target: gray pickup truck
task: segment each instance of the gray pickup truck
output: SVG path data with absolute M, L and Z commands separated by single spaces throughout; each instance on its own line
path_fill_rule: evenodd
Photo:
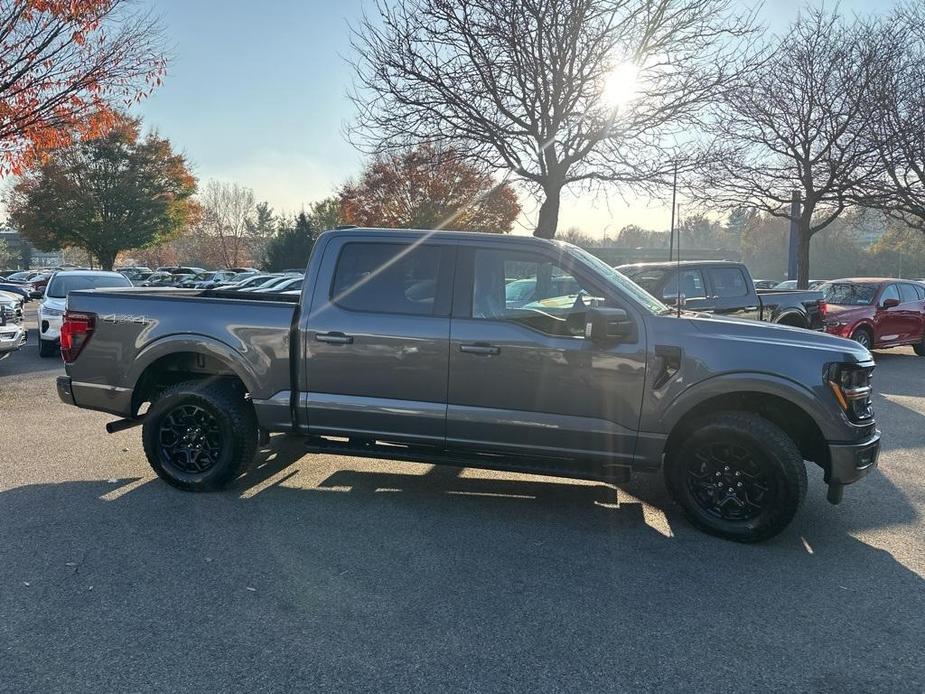
M 751 319 L 816 330 L 824 330 L 825 299 L 821 291 L 797 290 L 757 289 L 747 267 L 742 263 L 723 261 L 683 261 L 679 263 L 646 263 L 620 266 L 616 269 L 663 301 L 675 305 L 681 300 L 684 307 L 689 310 Z
M 547 474 L 620 483 L 634 472 L 663 472 L 671 493 L 697 527 L 732 540 L 758 541 L 779 533 L 793 518 L 807 493 L 806 460 L 823 467 L 830 502 L 840 502 L 843 486 L 862 478 L 876 466 L 880 440 L 871 405 L 872 357 L 866 349 L 849 340 L 788 327 L 672 310 L 604 263 L 572 245 L 532 238 L 472 233 L 353 229 L 323 233 L 314 246 L 301 296 L 249 295 L 218 290 L 135 289 L 71 293 L 60 339 L 67 374 L 56 384 L 63 402 L 120 416 L 106 427 L 111 432 L 141 423 L 144 450 L 156 474 L 175 487 L 198 492 L 223 488 L 245 472 L 266 432 L 286 432 L 305 437 L 307 451 Z M 524 282 L 534 285 L 525 300 Z

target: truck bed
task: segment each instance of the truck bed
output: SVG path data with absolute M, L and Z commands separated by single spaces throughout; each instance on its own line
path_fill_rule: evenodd
M 279 399 L 288 401 L 290 386 L 290 332 L 300 296 L 294 295 L 240 293 L 232 291 L 143 288 L 73 291 L 68 298 L 68 311 L 95 314 L 93 335 L 70 370 L 74 385 L 74 399 L 77 403 L 125 416 L 135 407 L 132 398 L 135 385 L 143 381 L 145 370 L 162 359 L 174 359 L 179 364 L 187 353 L 194 366 L 206 372 L 217 365 L 236 365 L 254 401 Z M 193 357 L 204 348 L 208 351 L 208 357 Z

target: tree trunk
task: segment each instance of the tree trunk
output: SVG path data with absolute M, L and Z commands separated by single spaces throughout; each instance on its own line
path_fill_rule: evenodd
M 102 270 L 112 271 L 118 251 L 107 251 L 105 252 L 101 252 L 96 254 Z
M 538 221 L 534 232 L 534 236 L 546 239 L 551 239 L 555 237 L 557 227 L 561 193 L 561 186 L 544 187 L 545 198 L 540 207 Z
M 810 252 L 811 232 L 809 220 L 801 219 L 799 223 L 799 235 L 797 271 L 797 287 L 804 290 L 808 288 L 810 279 Z

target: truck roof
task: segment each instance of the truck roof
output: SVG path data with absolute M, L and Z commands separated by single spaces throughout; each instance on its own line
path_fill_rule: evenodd
M 392 236 L 401 235 L 407 237 L 424 237 L 435 235 L 442 239 L 471 240 L 476 238 L 481 240 L 497 242 L 501 241 L 519 243 L 528 246 L 544 245 L 558 247 L 564 245 L 570 245 L 562 241 L 542 239 L 534 236 L 481 232 L 450 230 L 397 229 L 393 228 L 358 227 L 353 227 L 346 229 L 336 229 L 327 231 L 323 234 L 338 237 L 348 237 L 353 235 L 378 236 L 385 238 Z
M 665 261 L 624 264 L 616 267 L 621 268 L 638 268 L 642 269 L 651 268 L 655 269 L 668 268 L 672 268 L 680 265 L 680 267 L 702 265 L 720 265 L 741 266 L 744 264 L 738 261 L 720 260 L 685 260 L 683 261 Z

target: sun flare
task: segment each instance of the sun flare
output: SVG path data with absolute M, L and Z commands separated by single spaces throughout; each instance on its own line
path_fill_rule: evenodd
M 608 106 L 618 109 L 625 107 L 636 97 L 638 90 L 639 68 L 631 62 L 625 62 L 618 65 L 609 73 L 605 79 L 602 95 L 604 101 Z

